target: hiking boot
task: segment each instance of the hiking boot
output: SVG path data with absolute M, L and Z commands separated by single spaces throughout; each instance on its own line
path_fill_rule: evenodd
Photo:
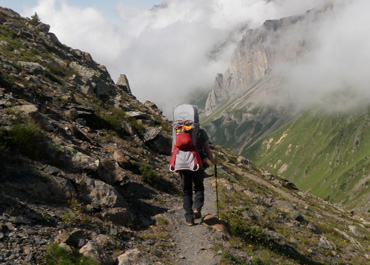
M 193 226 L 194 224 L 194 218 L 193 217 L 189 218 L 189 217 L 185 219 L 186 224 L 189 226 Z
M 200 219 L 201 218 L 201 214 L 200 210 L 194 210 L 194 218 L 196 219 Z

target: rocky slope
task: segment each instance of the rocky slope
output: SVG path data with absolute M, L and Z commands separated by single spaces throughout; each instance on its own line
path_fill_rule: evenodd
M 63 45 L 46 25 L 35 19 L 22 18 L 11 10 L 0 8 L 0 225 L 0 264 L 202 264 L 207 261 L 220 264 L 366 264 L 369 260 L 369 219 L 346 212 L 299 190 L 290 182 L 275 176 L 226 150 L 214 145 L 213 150 L 219 159 L 218 182 L 220 216 L 229 231 L 219 231 L 221 223 L 192 227 L 184 226 L 179 178 L 168 171 L 170 146 L 170 124 L 153 102 L 138 102 L 132 94 L 125 75 L 115 84 L 104 67 L 95 62 L 89 54 Z M 207 204 L 203 210 L 215 215 L 214 191 L 215 177 L 211 176 L 206 180 Z M 213 175 L 214 169 L 208 169 L 208 174 Z
M 0 62 L 1 66 L 0 85 L 0 99 L 1 201 L 1 247 L 0 264 L 32 264 L 45 250 L 45 246 L 55 241 L 79 248 L 82 253 L 94 253 L 101 264 L 115 264 L 117 259 L 111 255 L 117 249 L 129 248 L 136 244 L 129 240 L 133 234 L 131 230 L 147 228 L 154 222 L 153 216 L 166 210 L 161 203 L 168 194 L 178 194 L 178 180 L 169 174 L 165 166 L 171 147 L 168 122 L 153 102 L 139 103 L 131 93 L 127 80 L 123 74 L 115 85 L 105 67 L 95 62 L 89 54 L 63 45 L 54 34 L 49 32 L 49 27 L 35 19 L 25 19 L 10 10 L 0 8 Z

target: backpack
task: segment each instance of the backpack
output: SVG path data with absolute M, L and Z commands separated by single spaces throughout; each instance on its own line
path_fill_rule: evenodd
M 199 117 L 198 108 L 196 105 L 184 104 L 176 106 L 173 110 L 172 139 L 173 150 L 172 155 L 170 162 L 170 171 L 175 172 L 182 170 L 196 171 L 203 168 L 202 157 L 201 159 L 198 147 L 199 129 Z

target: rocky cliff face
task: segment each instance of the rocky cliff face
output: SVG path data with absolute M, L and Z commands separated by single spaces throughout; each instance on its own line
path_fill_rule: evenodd
M 219 104 L 226 100 L 233 100 L 249 91 L 261 80 L 269 76 L 274 68 L 277 61 L 283 59 L 287 61 L 296 59 L 305 47 L 305 42 L 302 36 L 292 38 L 293 43 L 290 43 L 292 49 L 285 49 L 283 41 L 286 35 L 291 33 L 296 30 L 298 23 L 305 19 L 305 16 L 285 18 L 278 20 L 270 20 L 265 22 L 262 27 L 248 31 L 243 37 L 235 51 L 229 67 L 224 74 L 218 74 L 216 77 L 213 90 L 209 94 L 206 105 L 206 114 L 209 114 L 217 108 L 217 104 Z M 270 87 L 266 87 L 264 92 L 267 93 L 273 88 L 279 85 L 279 82 L 273 82 Z
M 306 33 L 319 18 L 324 11 L 310 11 L 301 16 L 290 17 L 277 20 L 268 20 L 259 28 L 250 30 L 244 35 L 237 48 L 230 63 L 230 67 L 222 74 L 218 74 L 215 79 L 214 87 L 208 96 L 202 122 L 209 128 L 212 137 L 216 143 L 222 143 L 238 152 L 244 149 L 248 149 L 258 139 L 266 135 L 287 122 L 295 115 L 293 106 L 288 103 L 273 103 L 274 94 L 281 87 L 283 78 L 279 73 L 279 68 L 282 63 L 292 63 L 300 58 L 312 45 Z

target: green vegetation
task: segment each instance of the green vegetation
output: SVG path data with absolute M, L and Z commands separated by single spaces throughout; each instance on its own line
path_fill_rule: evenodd
M 93 95 L 87 95 L 77 92 L 74 95 L 77 102 L 80 104 L 91 107 L 94 109 L 96 115 L 93 119 L 89 120 L 89 126 L 96 129 L 103 129 L 107 131 L 110 136 L 112 134 L 125 139 L 129 134 L 122 126 L 122 122 L 125 121 L 133 127 L 137 131 L 139 135 L 143 136 L 147 127 L 146 125 L 139 123 L 137 119 L 128 117 L 125 110 L 105 104 L 103 100 Z M 167 124 L 167 129 L 169 131 Z
M 44 257 L 40 260 L 40 264 L 43 265 L 98 265 L 99 263 L 92 258 L 90 257 L 86 257 L 74 250 L 73 251 L 66 248 L 62 247 L 55 243 L 48 246 L 47 247 L 46 253 Z
M 221 209 L 221 220 L 226 223 L 229 231 L 233 237 L 231 244 L 233 247 L 227 250 L 223 249 L 221 264 L 296 264 L 302 262 L 312 262 L 306 259 L 305 255 L 294 249 L 286 249 L 284 246 L 277 244 L 276 240 L 267 234 L 264 229 L 274 230 L 274 222 L 268 218 L 274 218 L 274 216 L 269 217 L 265 213 L 263 218 L 258 218 L 258 210 L 252 210 L 256 205 L 250 198 L 236 191 L 232 192 L 224 190 L 221 186 L 221 201 L 220 205 Z M 271 194 L 271 191 L 266 190 L 260 185 L 261 190 L 257 192 L 276 197 L 277 195 Z M 241 179 L 240 186 L 245 185 L 245 180 Z M 306 264 L 317 264 L 315 263 L 303 263 Z M 251 187 L 255 185 L 247 185 Z
M 104 108 L 100 108 L 98 109 L 98 113 L 97 115 L 99 119 L 95 120 L 94 122 L 100 121 L 100 124 L 96 124 L 98 128 L 104 128 L 109 131 L 114 132 L 117 136 L 124 137 L 126 136 L 127 132 L 124 131 L 121 124 L 123 120 L 126 120 L 126 112 L 121 109 L 120 109 L 112 107 L 107 110 Z
M 63 214 L 61 218 L 64 223 L 68 225 L 73 225 L 78 223 L 78 218 L 76 214 L 77 213 L 75 213 L 71 211 L 70 211 L 67 213 Z
M 46 140 L 43 136 L 39 127 L 35 122 L 35 121 L 29 118 L 23 118 L 17 114 L 17 119 L 14 123 L 12 127 L 8 129 L 2 128 L 0 130 L 0 146 L 1 156 L 5 158 L 10 155 L 15 154 L 21 154 L 29 157 L 36 160 L 40 160 L 44 159 L 48 157 L 46 145 L 47 145 Z
M 67 225 L 70 226 L 82 226 L 80 225 L 86 226 L 90 224 L 92 220 L 90 216 L 88 215 L 87 211 L 81 202 L 80 202 L 75 198 L 73 198 L 68 201 L 70 209 L 65 213 L 61 216 L 62 221 Z
M 35 12 L 36 13 L 32 16 L 31 17 L 31 24 L 36 26 L 40 24 L 41 22 L 41 21 L 37 13 Z
M 337 219 L 340 214 L 337 209 L 329 205 L 318 204 L 317 199 L 310 201 L 313 197 L 307 196 L 306 201 L 310 203 L 310 207 L 304 209 L 297 206 L 300 212 L 304 213 L 304 221 L 296 225 L 288 213 L 271 210 L 269 200 L 263 201 L 267 198 L 286 200 L 279 194 L 263 185 L 241 176 L 228 177 L 228 179 L 237 179 L 236 184 L 244 189 L 230 189 L 223 185 L 219 187 L 220 200 L 219 204 L 221 220 L 225 223 L 232 236 L 230 243 L 231 247 L 226 248 L 221 245 L 215 246 L 215 251 L 222 251 L 220 264 L 321 264 L 331 264 L 328 257 L 335 257 L 345 252 L 350 248 L 356 248 L 356 243 L 343 236 L 339 231 L 348 231 L 348 222 Z M 309 229 L 301 229 L 297 232 L 296 226 L 303 227 L 310 222 L 318 224 L 322 233 L 314 234 Z M 329 249 L 316 247 L 322 236 L 335 245 L 335 252 Z M 359 257 L 352 257 L 338 264 L 363 264 L 363 260 Z M 363 246 L 367 246 L 366 237 L 356 237 L 357 242 Z M 326 215 L 325 211 L 337 213 L 333 215 Z M 321 220 L 325 214 L 325 223 Z M 244 192 L 245 187 L 249 192 Z M 219 176 L 225 178 L 225 174 Z M 353 220 L 354 226 L 357 221 Z M 364 228 L 363 233 L 366 233 Z
M 240 167 L 235 168 L 234 156 L 222 150 L 223 155 L 220 155 L 220 165 L 223 169 L 218 176 L 225 180 L 219 181 L 219 198 L 220 218 L 226 225 L 232 237 L 229 242 L 231 247 L 226 247 L 220 244 L 215 246 L 215 251 L 221 253 L 221 264 L 330 264 L 331 258 L 340 260 L 344 264 L 364 264 L 363 253 L 357 257 L 348 257 L 348 249 L 358 249 L 359 244 L 367 249 L 367 230 L 357 219 L 349 219 L 347 214 L 327 203 L 320 202 L 316 197 L 306 193 L 302 198 L 302 193 L 285 187 L 283 180 L 278 176 L 272 176 L 274 181 L 266 184 L 256 179 L 247 177 Z M 302 201 L 291 202 L 302 215 L 305 220 L 298 221 L 287 212 L 280 210 L 275 205 L 276 200 L 289 201 L 289 196 L 278 190 L 280 189 Z M 260 176 L 262 181 L 264 169 L 250 164 L 248 172 L 255 176 Z M 322 237 L 334 244 L 335 250 L 323 247 L 317 247 Z M 354 236 L 348 228 L 349 224 L 357 227 L 365 236 Z M 305 228 L 309 223 L 316 224 L 321 232 L 314 233 L 309 229 Z M 271 184 L 279 189 L 271 188 Z
M 132 165 L 139 171 L 135 173 L 137 173 L 141 175 L 141 180 L 145 183 L 161 191 L 166 192 L 173 195 L 179 195 L 180 193 L 179 189 L 178 188 L 175 184 L 170 181 L 167 180 L 163 177 L 159 176 L 155 170 L 152 165 L 147 162 L 143 161 L 144 162 L 137 162 Z M 160 203 L 162 202 L 158 201 L 156 202 Z M 154 199 L 157 200 L 159 199 Z
M 22 153 L 31 157 L 38 157 L 42 151 L 40 147 L 41 139 L 40 129 L 33 120 L 27 119 L 24 123 L 18 122 L 8 131 L 9 141 L 14 145 L 15 149 Z
M 361 183 L 362 179 L 370 174 L 370 132 L 369 128 L 370 112 L 366 111 L 359 113 L 330 115 L 330 114 L 323 115 L 324 111 L 320 107 L 308 111 L 257 143 L 252 148 L 244 150 L 242 154 L 258 164 L 266 167 L 276 174 L 280 174 L 292 181 L 301 189 L 306 190 L 310 189 L 313 194 L 335 203 L 342 202 L 349 208 L 360 205 L 353 205 L 352 201 L 357 201 L 370 192 L 369 183 Z M 368 207 L 366 204 L 360 207 Z
M 141 180 L 146 183 L 152 186 L 159 182 L 159 178 L 160 178 L 151 165 L 144 162 L 138 163 L 138 165 L 141 174 Z

